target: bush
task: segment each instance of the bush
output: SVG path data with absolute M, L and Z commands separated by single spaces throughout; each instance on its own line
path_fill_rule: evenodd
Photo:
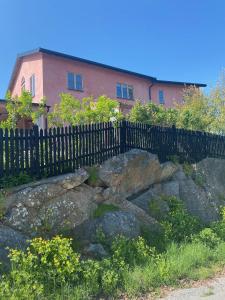
M 31 182 L 35 180 L 36 179 L 27 174 L 21 173 L 20 174 L 13 176 L 5 176 L 1 177 L 0 182 L 0 188 L 2 189 L 6 189 L 10 188 L 24 184 Z
M 213 230 L 209 228 L 208 228 L 203 229 L 203 230 L 193 237 L 193 241 L 197 242 L 197 243 L 199 242 L 209 247 L 210 248 L 215 248 L 221 241 L 221 240 L 217 235 L 217 234 L 213 232 Z
M 79 300 L 97 298 L 104 296 L 116 297 L 125 292 L 129 298 L 144 293 L 152 291 L 161 286 L 168 285 L 177 285 L 181 279 L 198 279 L 206 278 L 214 274 L 217 265 L 224 266 L 225 262 L 225 242 L 221 241 L 210 228 L 206 228 L 194 237 L 191 242 L 183 243 L 170 242 L 165 251 L 159 254 L 155 249 L 149 246 L 145 240 L 141 237 L 129 240 L 127 238 L 119 236 L 115 238 L 109 250 L 110 254 L 107 258 L 98 261 L 93 259 L 82 260 L 78 254 L 72 250 L 71 243 L 71 239 L 56 236 L 50 240 L 44 240 L 41 238 L 36 238 L 32 240 L 30 245 L 25 252 L 14 250 L 10 250 L 10 259 L 13 266 L 8 274 L 2 276 L 0 284 L 0 299 L 23 299 L 27 300 L 44 299 L 75 299 Z M 173 211 L 180 207 L 180 201 L 169 199 Z
M 201 226 L 200 222 L 197 218 L 190 215 L 186 210 L 181 200 L 173 196 L 169 196 L 171 197 L 163 197 L 163 200 L 167 201 L 170 210 L 169 212 L 164 218 L 161 222 L 161 224 L 163 227 L 165 231 L 165 238 L 167 242 L 173 241 L 180 242 L 184 240 L 190 239 L 193 234 L 198 232 L 201 228 Z
M 142 237 L 138 237 L 137 239 L 132 239 L 130 240 L 124 237 L 118 237 L 114 239 L 114 240 L 111 247 L 112 255 L 113 259 L 122 260 L 123 260 L 125 264 L 129 265 L 130 267 L 136 265 L 141 265 L 147 263 L 150 259 L 155 257 L 155 249 L 148 246 L 146 242 Z

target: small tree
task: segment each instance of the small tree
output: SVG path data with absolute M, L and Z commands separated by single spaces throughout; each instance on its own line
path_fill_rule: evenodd
M 161 105 L 157 105 L 151 102 L 152 103 L 145 104 L 141 104 L 141 102 L 137 102 L 132 108 L 128 117 L 129 121 L 134 122 L 140 122 L 145 123 L 150 125 L 171 126 L 176 124 L 178 113 L 176 109 L 170 108 L 166 109 L 165 107 Z
M 12 98 L 10 94 L 11 93 L 7 93 L 6 98 L 6 103 L 7 119 L 0 122 L 0 127 L 5 128 L 11 129 L 15 129 L 19 120 L 24 118 L 26 119 L 30 119 L 34 122 L 38 120 L 38 118 L 45 114 L 46 114 L 45 103 L 46 103 L 45 98 L 41 100 L 39 105 L 35 110 L 32 104 L 32 98 L 31 94 L 27 91 L 23 91 L 21 95 L 22 96 Z
M 61 99 L 60 103 L 55 105 L 52 112 L 48 115 L 49 125 L 52 126 L 58 126 L 84 124 L 103 122 L 107 122 L 111 121 L 113 122 L 121 120 L 123 116 L 119 110 L 119 103 L 115 100 L 113 100 L 104 95 L 99 97 L 95 102 L 93 97 L 84 98 L 80 100 L 74 97 L 70 94 L 63 93 L 59 95 Z
M 209 131 L 214 118 L 212 110 L 213 109 L 209 104 L 209 98 L 199 89 L 193 86 L 185 89 L 183 95 L 184 103 L 178 105 L 177 108 L 179 112 L 177 122 L 177 127 L 188 129 L 190 130 Z

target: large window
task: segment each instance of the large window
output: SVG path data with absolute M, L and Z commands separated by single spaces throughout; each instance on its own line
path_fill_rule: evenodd
M 117 98 L 121 98 L 126 99 L 133 100 L 133 86 L 125 84 L 117 83 L 116 90 L 116 92 Z
M 158 96 L 159 100 L 159 104 L 165 104 L 164 93 L 164 91 L 163 90 L 159 90 Z
M 67 85 L 68 89 L 72 90 L 76 90 L 81 91 L 83 90 L 83 81 L 82 76 L 81 74 L 77 74 L 71 73 L 69 72 L 67 75 Z
M 30 78 L 30 92 L 33 98 L 35 95 L 35 75 L 33 74 Z

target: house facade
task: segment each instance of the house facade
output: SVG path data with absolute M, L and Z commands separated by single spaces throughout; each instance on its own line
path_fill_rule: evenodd
M 70 93 L 75 97 L 80 99 L 84 97 L 92 96 L 95 98 L 103 94 L 113 99 L 117 99 L 120 103 L 121 110 L 126 114 L 138 99 L 143 103 L 147 103 L 151 101 L 157 104 L 161 104 L 171 108 L 175 102 L 182 103 L 183 90 L 185 86 L 195 85 L 197 87 L 204 87 L 207 85 L 199 83 L 180 82 L 160 80 L 154 77 L 133 72 L 91 61 L 38 47 L 38 49 L 18 55 L 8 88 L 13 96 L 20 95 L 23 89 L 29 90 L 33 97 L 33 102 L 38 104 L 44 96 L 47 100 L 47 105 L 53 108 L 55 103 L 60 102 L 59 93 Z M 39 126 L 44 127 L 45 121 L 41 120 Z

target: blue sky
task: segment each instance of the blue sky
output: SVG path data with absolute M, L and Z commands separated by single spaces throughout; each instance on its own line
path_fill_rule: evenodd
M 206 83 L 211 86 L 215 83 L 221 71 L 225 66 L 225 0 L 219 0 L 99 0 L 19 0 L 0 0 L 0 98 L 4 97 L 17 53 L 40 47 L 62 52 L 149 75 L 166 80 L 201 82 Z

